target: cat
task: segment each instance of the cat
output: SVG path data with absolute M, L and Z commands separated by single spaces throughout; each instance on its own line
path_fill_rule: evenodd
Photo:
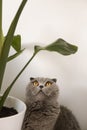
M 56 79 L 44 78 L 38 77 L 36 78 L 30 78 L 30 82 L 27 87 L 26 92 L 26 102 L 27 108 L 23 124 L 22 129 L 23 130 L 81 130 L 79 125 L 75 117 L 70 110 L 69 110 L 65 107 L 60 105 L 58 101 L 59 92 L 59 88 L 57 84 L 56 83 L 57 80 Z

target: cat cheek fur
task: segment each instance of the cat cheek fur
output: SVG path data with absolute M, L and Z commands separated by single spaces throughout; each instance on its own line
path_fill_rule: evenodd
M 44 94 L 48 96 L 54 96 L 58 95 L 58 88 L 54 86 L 50 87 L 48 87 L 43 89 Z
M 32 88 L 32 93 L 33 95 L 37 95 L 40 90 L 40 88 L 39 87 L 35 88 L 36 87 Z
M 43 91 L 46 96 L 50 96 L 52 92 L 50 88 L 44 88 Z

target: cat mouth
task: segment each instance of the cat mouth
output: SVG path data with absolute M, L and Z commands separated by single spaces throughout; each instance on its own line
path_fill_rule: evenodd
M 38 93 L 44 93 L 42 89 L 40 89 Z
M 41 89 L 40 89 L 37 94 L 37 95 L 40 94 L 44 94 L 45 95 L 44 91 Z
M 49 95 L 42 89 L 40 89 L 38 93 L 37 92 L 37 96 L 39 94 L 45 94 L 43 95 L 47 96 Z
M 43 95 L 48 97 L 50 95 L 48 91 L 43 90 L 45 89 L 40 89 L 37 91 L 33 91 L 33 94 L 37 96 L 39 95 Z

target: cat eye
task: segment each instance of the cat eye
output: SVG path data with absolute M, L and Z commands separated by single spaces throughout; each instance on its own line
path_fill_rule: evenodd
M 38 81 L 34 81 L 33 84 L 35 87 L 39 86 L 39 85 Z
M 53 83 L 49 81 L 47 82 L 46 82 L 45 86 L 48 87 L 50 87 L 52 84 Z

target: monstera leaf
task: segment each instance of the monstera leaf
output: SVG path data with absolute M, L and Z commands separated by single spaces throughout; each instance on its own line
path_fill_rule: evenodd
M 44 47 L 39 46 L 35 46 L 34 48 L 36 53 L 37 52 L 41 50 L 53 51 L 59 53 L 63 55 L 69 55 L 74 54 L 77 50 L 78 49 L 77 46 L 70 44 L 62 39 L 59 39 L 54 42 Z

